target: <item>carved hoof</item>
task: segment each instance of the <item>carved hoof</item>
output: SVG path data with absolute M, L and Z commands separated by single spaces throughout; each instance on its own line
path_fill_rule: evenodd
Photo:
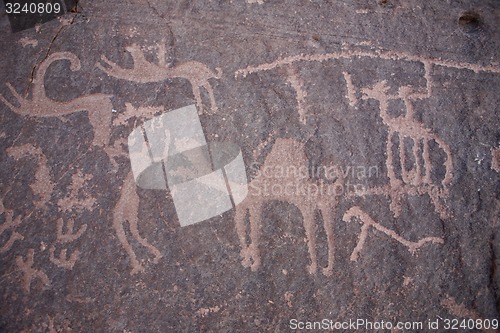
M 253 262 L 254 261 L 252 265 L 251 264 L 251 269 L 253 272 L 257 271 L 261 264 L 260 258 L 253 258 Z
M 130 274 L 132 275 L 136 275 L 135 274 L 144 272 L 145 270 L 143 266 L 143 265 L 138 263 L 138 264 L 134 266 Z
M 242 257 L 242 261 L 241 262 L 243 267 L 247 268 L 251 267 L 252 263 L 252 257 L 248 250 L 248 248 L 244 249 L 243 248 L 240 252 L 240 256 Z
M 323 275 L 329 277 L 333 275 L 333 268 L 329 267 L 325 267 L 327 268 L 323 268 L 322 271 Z
M 311 264 L 307 266 L 307 271 L 308 269 L 309 274 L 314 275 L 316 274 L 317 270 L 317 264 L 313 263 L 314 264 Z
M 159 254 L 155 255 L 155 256 L 153 260 L 153 263 L 157 264 L 162 257 L 164 257 L 160 254 Z
M 350 260 L 353 261 L 357 261 L 359 257 L 359 252 L 353 252 L 350 257 Z

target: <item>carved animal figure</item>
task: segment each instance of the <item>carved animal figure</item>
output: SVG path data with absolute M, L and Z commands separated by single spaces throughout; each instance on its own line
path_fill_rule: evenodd
M 416 242 L 409 241 L 400 236 L 393 231 L 383 226 L 376 222 L 358 206 L 353 206 L 343 215 L 343 221 L 348 222 L 355 218 L 359 220 L 362 226 L 357 244 L 351 255 L 350 260 L 353 261 L 357 261 L 360 253 L 364 246 L 368 236 L 368 232 L 371 227 L 383 233 L 397 241 L 407 248 L 410 253 L 414 255 L 418 249 L 427 243 L 432 243 L 443 244 L 444 242 L 442 238 L 434 237 L 425 237 Z
M 50 55 L 40 64 L 33 78 L 33 83 L 32 98 L 30 99 L 26 96 L 21 96 L 10 83 L 5 83 L 20 106 L 17 106 L 8 101 L 4 96 L 0 95 L 0 100 L 11 110 L 16 113 L 27 116 L 40 117 L 57 117 L 66 115 L 81 111 L 87 111 L 90 122 L 94 129 L 94 137 L 93 141 L 95 145 L 103 146 L 107 144 L 110 136 L 111 115 L 112 107 L 110 95 L 100 94 L 94 94 L 79 97 L 67 102 L 61 102 L 50 99 L 46 95 L 44 81 L 44 77 L 48 68 L 53 62 L 61 60 L 70 60 L 70 70 L 75 71 L 81 69 L 81 63 L 77 56 L 69 52 L 58 52 Z
M 246 199 L 236 207 L 235 219 L 236 229 L 240 240 L 242 261 L 243 266 L 249 267 L 254 271 L 258 269 L 261 264 L 259 242 L 261 234 L 262 210 L 264 203 L 276 200 L 288 202 L 295 205 L 301 212 L 308 243 L 308 248 L 311 264 L 307 267 L 310 273 L 315 274 L 317 270 L 317 265 L 315 211 L 320 210 L 323 217 L 323 225 L 328 239 L 328 266 L 322 270 L 324 275 L 332 275 L 334 259 L 333 219 L 334 211 L 339 199 L 335 197 L 335 187 L 343 184 L 339 178 L 334 184 L 322 184 L 318 185 L 309 180 L 308 176 L 286 172 L 280 177 L 274 177 L 266 171 L 271 170 L 307 170 L 308 163 L 304 151 L 304 144 L 290 139 L 277 139 L 271 151 L 267 157 L 261 169 L 262 173 L 258 174 L 249 185 L 249 192 Z M 247 228 L 244 222 L 248 212 L 250 222 L 249 233 L 252 243 L 247 244 Z
M 14 242 L 19 241 L 24 239 L 24 236 L 16 231 L 17 228 L 22 222 L 21 216 L 18 215 L 16 218 L 13 218 L 14 214 L 13 210 L 6 210 L 3 205 L 3 203 L 0 199 L 0 215 L 5 213 L 4 218 L 4 222 L 0 226 L 0 237 L 5 232 L 10 229 L 11 231 L 10 235 L 8 239 L 0 248 L 0 254 L 8 251 L 13 247 Z
M 147 248 L 154 256 L 153 262 L 157 263 L 162 256 L 158 249 L 152 245 L 144 238 L 140 236 L 138 229 L 138 221 L 139 199 L 136 190 L 136 184 L 131 170 L 126 178 L 118 201 L 113 211 L 113 226 L 119 240 L 129 256 L 131 261 L 132 267 L 131 275 L 144 271 L 144 267 L 138 259 L 132 247 L 128 241 L 123 225 L 126 220 L 128 222 L 132 236 L 143 246 Z
M 386 81 L 381 81 L 370 89 L 363 89 L 364 99 L 372 98 L 379 101 L 380 115 L 384 123 L 388 128 L 388 136 L 386 146 L 387 159 L 386 165 L 391 187 L 385 191 L 391 198 L 390 208 L 396 217 L 400 215 L 401 209 L 401 198 L 402 194 L 421 195 L 427 192 L 436 210 L 442 218 L 448 218 L 446 207 L 439 201 L 448 195 L 448 188 L 453 178 L 453 167 L 451 150 L 445 142 L 429 129 L 413 118 L 414 111 L 411 99 L 416 98 L 423 98 L 422 94 L 413 94 L 410 87 L 401 87 L 397 96 L 389 96 Z M 446 156 L 444 164 L 445 174 L 440 184 L 434 184 L 432 178 L 433 166 L 430 155 L 429 145 L 434 140 Z M 388 102 L 392 99 L 402 99 L 405 105 L 406 114 L 396 117 L 391 117 L 388 113 Z M 410 170 L 406 169 L 407 162 L 405 138 L 411 141 L 413 166 Z M 399 161 L 395 160 L 393 153 L 393 138 L 397 138 L 399 142 Z M 397 176 L 394 168 L 395 162 L 399 162 L 401 169 L 401 178 Z M 418 153 L 422 145 L 422 154 Z
M 174 78 L 181 78 L 186 79 L 190 82 L 200 115 L 203 111 L 200 89 L 202 87 L 208 92 L 211 103 L 211 108 L 213 113 L 217 112 L 217 108 L 214 96 L 213 90 L 208 80 L 212 78 L 220 79 L 222 75 L 221 68 L 216 68 L 216 74 L 205 65 L 196 61 L 190 61 L 182 63 L 174 67 L 167 67 L 165 64 L 165 48 L 159 47 L 158 54 L 159 64 L 155 64 L 147 61 L 143 52 L 138 45 L 134 44 L 125 48 L 132 56 L 134 67 L 130 69 L 121 67 L 104 56 L 101 57 L 102 61 L 111 68 L 107 69 L 99 63 L 95 65 L 110 76 L 125 80 L 142 83 L 159 82 Z
M 47 70 L 53 62 L 60 60 L 70 60 L 70 70 L 75 71 L 80 69 L 81 65 L 77 56 L 68 52 L 61 52 L 52 54 L 39 65 L 33 80 L 33 87 L 31 99 L 27 96 L 23 97 L 8 82 L 7 85 L 13 95 L 17 99 L 18 107 L 0 95 L 0 100 L 14 112 L 22 115 L 38 117 L 58 117 L 81 111 L 87 111 L 89 119 L 95 131 L 93 143 L 102 147 L 113 163 L 115 157 L 127 155 L 122 147 L 122 140 L 117 140 L 114 146 L 109 145 L 109 141 L 111 126 L 112 104 L 110 95 L 98 94 L 83 96 L 67 102 L 58 102 L 47 97 L 45 92 L 44 79 Z M 113 226 L 120 242 L 131 258 L 132 264 L 132 274 L 143 270 L 142 265 L 137 259 L 124 231 L 123 224 L 126 220 L 129 224 L 132 236 L 155 255 L 155 264 L 161 256 L 157 249 L 140 236 L 137 227 L 138 219 L 137 215 L 138 205 L 138 198 L 135 189 L 135 183 L 131 174 L 125 182 L 120 194 L 120 198 L 115 208 L 113 218 Z M 50 198 L 52 191 L 50 180 L 45 177 L 49 174 L 45 157 L 40 150 L 32 150 L 42 159 L 36 175 L 37 182 L 33 185 L 35 193 L 40 195 L 43 200 L 39 206 L 43 206 Z M 50 248 L 51 261 L 61 267 L 71 269 L 79 253 L 74 252 L 70 257 L 66 259 L 66 250 L 62 250 L 60 257 L 54 255 L 55 248 Z M 22 235 L 13 231 L 10 240 L 1 248 L 2 252 L 8 250 L 14 241 L 22 239 Z M 1 226 L 1 233 L 8 228 L 13 228 L 19 224 L 21 220 L 17 219 L 11 222 L 11 215 L 7 215 L 7 223 Z M 20 154 L 25 152 L 25 147 L 9 150 L 13 153 Z

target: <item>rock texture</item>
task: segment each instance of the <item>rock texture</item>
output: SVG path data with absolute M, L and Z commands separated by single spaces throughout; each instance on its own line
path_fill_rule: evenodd
M 326 320 L 339 323 L 365 319 L 372 322 L 423 322 L 423 329 L 414 328 L 405 331 L 430 331 L 428 323 L 438 321 L 439 331 L 445 330 L 446 319 L 498 319 L 500 311 L 499 133 L 500 33 L 498 1 L 243 1 L 147 1 L 143 2 L 79 1 L 76 10 L 27 30 L 13 29 L 3 8 L 0 19 L 0 332 L 294 332 L 294 323 Z M 159 114 L 195 103 L 207 140 L 233 142 L 241 148 L 249 181 L 249 196 L 233 210 L 194 225 L 180 227 L 169 191 L 139 189 L 133 181 L 126 139 L 134 128 Z M 477 326 L 460 331 L 496 331 Z M 371 331 L 361 325 L 357 331 Z

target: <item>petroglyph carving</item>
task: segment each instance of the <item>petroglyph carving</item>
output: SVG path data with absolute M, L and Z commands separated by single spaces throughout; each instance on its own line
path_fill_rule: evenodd
M 35 47 L 38 45 L 38 41 L 34 39 L 32 39 L 28 37 L 23 37 L 18 40 L 18 43 L 24 48 L 28 46 Z
M 306 124 L 306 113 L 305 98 L 307 97 L 307 93 L 304 89 L 304 82 L 300 78 L 295 68 L 293 67 L 287 67 L 287 81 L 294 89 L 296 94 L 297 108 L 299 115 L 299 120 L 304 124 Z
M 57 241 L 61 243 L 65 243 L 72 242 L 78 239 L 85 232 L 87 228 L 87 224 L 85 224 L 81 226 L 75 234 L 74 230 L 74 222 L 73 220 L 69 220 L 66 225 L 66 228 L 67 232 L 63 231 L 64 226 L 64 222 L 62 218 L 60 218 L 57 222 Z
M 308 55 L 303 54 L 282 58 L 272 62 L 240 69 L 235 72 L 236 77 L 272 70 L 279 68 L 285 68 L 288 74 L 285 79 L 290 82 L 297 81 L 293 70 L 299 63 L 332 61 L 336 60 L 368 58 L 382 60 L 414 62 L 422 64 L 424 71 L 425 87 L 401 86 L 395 95 L 389 95 L 385 80 L 378 82 L 373 87 L 360 89 L 355 86 L 351 74 L 347 72 L 342 72 L 346 87 L 346 99 L 351 107 L 359 106 L 358 93 L 362 93 L 362 99 L 374 99 L 379 102 L 380 116 L 388 129 L 386 166 L 390 181 L 388 185 L 381 187 L 368 189 L 363 193 L 351 193 L 347 196 L 360 195 L 384 195 L 390 198 L 390 209 L 397 218 L 401 213 L 402 197 L 406 195 L 417 196 L 428 194 L 436 211 L 442 219 L 450 217 L 444 201 L 448 196 L 450 184 L 453 178 L 453 157 L 450 147 L 436 134 L 414 118 L 414 101 L 429 98 L 433 95 L 432 69 L 436 66 L 458 69 L 471 70 L 476 72 L 500 73 L 500 68 L 495 66 L 486 66 L 427 57 L 418 56 L 402 52 L 377 50 L 345 49 L 341 51 L 326 54 Z M 445 157 L 444 165 L 445 171 L 444 178 L 436 182 L 437 172 L 437 167 L 431 159 L 431 146 L 434 142 Z M 302 121 L 304 112 L 307 108 L 304 97 L 308 95 L 303 83 L 296 83 L 291 86 L 296 90 L 299 115 Z M 406 114 L 396 117 L 391 117 L 388 112 L 388 101 L 399 100 L 404 103 Z M 393 153 L 393 148 L 399 148 L 399 156 L 395 157 Z M 401 165 L 400 170 L 396 170 L 397 165 Z M 398 138 L 399 144 L 394 143 Z
M 34 279 L 38 279 L 42 282 L 43 286 L 48 286 L 50 282 L 48 276 L 42 271 L 36 269 L 32 267 L 34 263 L 34 249 L 29 249 L 25 260 L 22 256 L 16 256 L 16 264 L 19 269 L 23 274 L 23 281 L 22 285 L 25 292 L 29 293 L 31 288 L 31 284 Z
M 3 253 L 4 253 L 10 250 L 15 242 L 15 241 L 20 240 L 24 240 L 24 237 L 19 233 L 15 231 L 13 231 L 10 237 L 0 249 L 0 254 Z
M 291 292 L 287 291 L 286 293 L 285 291 L 284 298 L 286 302 L 288 307 L 291 308 L 292 308 L 293 304 L 292 300 L 294 296 Z
M 57 238 L 56 242 L 63 244 L 73 242 L 80 238 L 87 229 L 87 224 L 81 225 L 77 232 L 74 232 L 74 220 L 69 220 L 66 225 L 66 233 L 64 230 L 64 220 L 61 218 L 57 220 L 56 232 Z M 67 249 L 62 249 L 58 257 L 55 256 L 55 246 L 53 245 L 49 250 L 49 260 L 57 266 L 61 268 L 67 269 L 71 270 L 76 262 L 79 258 L 80 252 L 79 250 L 75 250 L 71 255 L 67 256 Z
M 8 101 L 4 96 L 0 95 L 0 100 L 12 111 L 20 115 L 36 117 L 59 117 L 81 111 L 87 111 L 90 122 L 94 129 L 94 135 L 93 144 L 101 146 L 106 145 L 110 135 L 111 113 L 112 107 L 110 95 L 98 94 L 86 95 L 67 102 L 61 102 L 50 99 L 46 95 L 44 81 L 44 77 L 48 68 L 53 62 L 61 60 L 70 60 L 70 70 L 76 71 L 81 68 L 80 61 L 77 56 L 69 52 L 60 52 L 49 55 L 39 66 L 33 78 L 33 86 L 31 99 L 27 96 L 21 96 L 10 83 L 5 83 L 16 100 L 17 106 Z
M 23 240 L 25 238 L 21 234 L 14 230 L 22 223 L 21 216 L 17 216 L 14 220 L 13 215 L 13 211 L 4 209 L 3 204 L 0 199 L 1 210 L 0 213 L 3 213 L 5 221 L 0 226 L 0 236 L 5 232 L 10 229 L 11 233 L 8 240 L 4 243 L 0 249 L 0 254 L 9 251 L 12 247 L 15 241 L 19 240 Z
M 50 171 L 48 166 L 47 159 L 40 148 L 35 147 L 29 143 L 24 145 L 12 147 L 7 149 L 8 154 L 17 160 L 26 157 L 35 157 L 38 161 L 35 173 L 35 181 L 30 186 L 33 192 L 38 199 L 33 202 L 37 208 L 43 208 L 50 199 L 54 188 L 54 184 L 51 180 Z
M 71 270 L 75 264 L 78 259 L 80 254 L 80 250 L 75 250 L 68 258 L 67 253 L 67 249 L 62 249 L 58 258 L 54 255 L 55 249 L 53 245 L 49 250 L 49 256 L 50 254 L 49 260 L 57 266 L 66 269 Z
M 342 184 L 340 179 L 331 184 L 322 183 L 316 184 L 306 177 L 299 177 L 289 172 L 280 177 L 268 176 L 265 172 L 257 175 L 249 184 L 249 194 L 240 205 L 236 206 L 235 221 L 237 233 L 240 241 L 242 261 L 243 266 L 249 267 L 254 271 L 258 269 L 261 264 L 259 242 L 261 236 L 262 210 L 264 204 L 273 200 L 285 201 L 293 204 L 301 211 L 308 244 L 308 249 L 311 262 L 307 270 L 312 274 L 316 273 L 317 269 L 316 234 L 315 213 L 318 209 L 323 215 L 323 225 L 328 239 L 328 266 L 323 269 L 323 275 L 331 275 L 333 271 L 334 257 L 333 214 L 338 202 L 335 187 Z M 304 151 L 304 144 L 290 139 L 277 139 L 271 151 L 265 160 L 261 170 L 276 168 L 286 169 L 292 167 L 296 170 L 307 168 L 308 164 Z M 248 212 L 250 224 L 248 232 L 245 221 Z M 249 233 L 251 242 L 247 245 L 247 233 Z
M 154 257 L 154 263 L 157 263 L 161 257 L 159 250 L 148 242 L 147 240 L 140 236 L 137 225 L 138 221 L 139 198 L 136 192 L 136 185 L 133 176 L 132 171 L 130 171 L 124 182 L 121 190 L 120 197 L 113 211 L 113 226 L 119 241 L 129 256 L 132 267 L 131 275 L 144 271 L 143 265 L 138 259 L 132 246 L 129 242 L 123 225 L 127 220 L 132 235 L 141 245 L 145 246 Z M 131 103 L 126 103 L 126 108 L 125 112 L 119 114 L 114 121 L 114 125 L 126 125 L 129 120 L 135 118 L 136 121 L 140 121 L 165 111 L 164 107 L 134 107 Z M 122 147 L 126 147 L 127 139 L 123 140 L 117 140 L 114 147 L 108 147 L 108 155 L 115 157 L 118 156 L 128 156 L 127 152 Z
M 81 171 L 77 171 L 72 177 L 71 185 L 69 187 L 70 191 L 69 195 L 64 198 L 61 198 L 58 202 L 59 208 L 63 211 L 69 211 L 73 210 L 79 212 L 83 210 L 89 210 L 95 205 L 96 199 L 90 196 L 83 190 L 83 186 L 85 182 L 91 180 L 94 176 L 87 174 L 83 175 Z
M 355 107 L 357 105 L 356 90 L 354 84 L 353 86 L 352 78 L 350 74 L 346 72 L 343 72 L 344 79 L 346 83 L 347 92 L 346 96 L 348 100 L 351 107 Z
M 216 68 L 216 74 L 205 65 L 196 61 L 188 61 L 173 67 L 167 67 L 165 64 L 165 48 L 158 47 L 157 59 L 160 63 L 156 64 L 147 61 L 140 46 L 135 43 L 125 48 L 131 55 L 134 63 L 133 68 L 124 68 L 111 61 L 103 55 L 100 59 L 111 68 L 107 68 L 98 63 L 95 65 L 108 75 L 116 78 L 140 83 L 161 82 L 173 78 L 179 78 L 186 79 L 190 82 L 199 112 L 203 114 L 203 106 L 201 97 L 200 88 L 204 88 L 208 92 L 211 104 L 212 113 L 217 113 L 217 108 L 213 90 L 209 80 L 212 79 L 220 79 L 222 75 L 221 68 Z
M 323 54 L 315 54 L 309 55 L 301 54 L 282 58 L 270 63 L 267 63 L 255 66 L 250 66 L 240 69 L 235 72 L 236 77 L 241 76 L 245 77 L 250 74 L 272 70 L 279 67 L 290 65 L 299 62 L 322 62 L 332 60 L 352 59 L 361 58 L 368 58 L 384 60 L 401 61 L 407 61 L 427 63 L 448 68 L 465 69 L 474 71 L 476 73 L 483 72 L 500 73 L 500 68 L 495 66 L 483 66 L 474 64 L 445 60 L 437 58 L 430 58 L 409 54 L 404 52 L 376 50 L 365 51 L 361 50 L 342 50 L 342 51 Z
M 482 72 L 500 73 L 500 68 L 493 66 L 483 66 L 474 64 L 445 60 L 437 58 L 429 58 L 396 51 L 385 51 L 377 49 L 368 51 L 352 49 L 346 49 L 341 51 L 323 54 L 314 54 L 310 55 L 302 54 L 281 58 L 269 63 L 266 63 L 255 66 L 250 66 L 240 69 L 235 72 L 235 77 L 244 76 L 265 71 L 270 71 L 278 68 L 285 67 L 289 73 L 291 67 L 303 62 L 317 62 L 321 63 L 326 61 L 335 60 L 367 58 L 385 60 L 398 61 L 419 62 L 423 64 L 426 70 L 425 78 L 427 79 L 428 84 L 430 84 L 430 72 L 429 68 L 433 65 L 449 68 L 464 69 L 471 70 L 477 73 Z M 343 72 L 344 79 L 346 83 L 346 95 L 349 105 L 353 107 L 357 105 L 356 91 L 349 73 Z M 296 89 L 299 117 L 301 117 L 306 107 L 304 99 L 307 93 L 302 84 L 295 86 L 292 83 L 292 88 Z M 428 97 L 431 93 L 429 88 L 424 95 Z M 290 74 L 285 78 L 290 82 Z M 413 97 L 419 96 L 414 93 Z
M 442 238 L 436 237 L 425 237 L 416 242 L 409 241 L 400 236 L 395 232 L 383 226 L 376 222 L 358 206 L 353 206 L 343 215 L 343 221 L 348 222 L 355 218 L 359 220 L 362 226 L 358 240 L 358 242 L 351 255 L 350 260 L 353 261 L 357 261 L 360 253 L 364 248 L 370 227 L 382 232 L 400 243 L 407 248 L 410 253 L 414 255 L 418 249 L 427 243 L 443 244 L 444 242 Z
M 113 226 L 120 242 L 130 258 L 132 267 L 131 275 L 144 271 L 144 268 L 142 264 L 138 259 L 132 247 L 128 241 L 123 225 L 125 221 L 127 221 L 132 235 L 141 245 L 147 248 L 150 253 L 154 256 L 153 262 L 157 263 L 162 256 L 159 250 L 151 244 L 144 238 L 140 236 L 138 229 L 138 221 L 139 197 L 136 191 L 136 184 L 131 170 L 126 178 L 121 191 L 120 197 L 113 211 Z
M 491 148 L 491 157 L 492 155 L 491 164 L 491 169 L 495 171 L 500 173 L 500 148 Z
M 441 199 L 448 197 L 449 187 L 453 177 L 453 166 L 451 149 L 446 143 L 430 130 L 414 119 L 414 111 L 412 100 L 430 96 L 432 86 L 428 74 L 427 92 L 414 92 L 411 87 L 400 87 L 397 96 L 389 96 L 388 89 L 385 81 L 378 82 L 372 89 L 363 89 L 363 98 L 367 99 L 371 98 L 379 101 L 380 115 L 384 123 L 388 128 L 388 135 L 386 145 L 386 164 L 389 180 L 389 188 L 368 190 L 368 193 L 382 193 L 389 196 L 391 200 L 390 209 L 397 218 L 401 212 L 401 198 L 402 194 L 417 195 L 428 194 L 436 211 L 443 219 L 449 217 L 446 207 L 441 203 Z M 434 168 L 430 155 L 430 144 L 433 140 L 444 153 L 446 158 L 444 162 L 445 174 L 440 184 L 433 183 L 431 175 Z M 391 117 L 388 112 L 388 101 L 400 98 L 404 103 L 406 110 L 406 114 L 396 117 Z M 413 167 L 407 171 L 406 139 L 411 141 Z M 399 159 L 397 162 L 393 155 L 394 138 L 399 140 Z M 396 162 L 401 166 L 401 177 L 399 178 L 394 167 Z M 426 65 L 426 74 L 431 66 Z
M 204 308 L 200 308 L 200 309 L 196 311 L 196 313 L 198 316 L 205 317 L 212 313 L 216 313 L 220 311 L 221 309 L 221 307 L 217 306 L 213 306 L 215 307 Z

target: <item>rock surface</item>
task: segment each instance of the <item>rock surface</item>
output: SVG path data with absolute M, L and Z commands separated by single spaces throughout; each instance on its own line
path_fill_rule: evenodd
M 500 310 L 499 133 L 500 46 L 499 1 L 239 1 L 150 1 L 142 2 L 78 1 L 78 13 L 70 13 L 32 28 L 13 33 L 4 9 L 0 15 L 0 125 L 0 332 L 293 332 L 295 321 L 340 323 L 364 319 L 374 323 L 423 322 L 423 328 L 414 327 L 405 331 L 430 331 L 428 323 L 438 321 L 439 331 L 445 330 L 446 319 L 498 319 Z M 226 141 L 240 146 L 249 182 L 249 194 L 236 208 L 202 222 L 181 228 L 170 191 L 137 188 L 132 176 L 126 138 L 134 128 L 160 114 L 195 103 L 207 141 Z M 495 331 L 476 326 L 461 331 Z M 357 331 L 375 331 L 361 325 Z

